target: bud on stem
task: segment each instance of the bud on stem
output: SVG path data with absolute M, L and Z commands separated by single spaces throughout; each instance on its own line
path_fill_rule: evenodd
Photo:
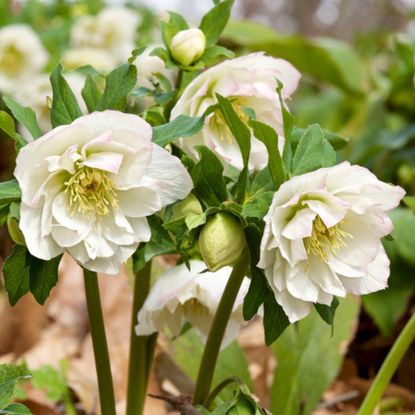
M 179 32 L 173 37 L 169 46 L 172 57 L 179 63 L 184 66 L 187 66 L 198 60 L 204 54 L 206 43 L 206 39 L 204 34 L 199 28 L 191 28 Z

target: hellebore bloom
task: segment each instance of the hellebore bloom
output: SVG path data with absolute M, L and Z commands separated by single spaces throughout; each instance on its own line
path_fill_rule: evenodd
M 49 58 L 48 54 L 36 33 L 28 25 L 22 24 L 15 24 L 6 26 L 0 29 L 0 92 L 7 94 L 13 94 L 20 83 L 31 79 L 32 76 L 40 73 L 43 68 L 46 64 Z
M 277 302 L 282 306 L 290 321 L 294 322 L 304 317 L 310 312 L 313 303 L 330 305 L 334 296 L 344 297 L 348 291 L 354 294 L 365 294 L 385 289 L 389 275 L 389 261 L 380 239 L 392 232 L 392 223 L 386 212 L 396 207 L 404 195 L 404 190 L 398 186 L 393 186 L 380 181 L 368 169 L 358 166 L 351 166 L 347 161 L 336 166 L 322 169 L 295 177 L 284 183 L 274 195 L 270 209 L 264 219 L 265 229 L 261 244 L 261 253 L 258 267 L 264 269 L 267 280 L 275 294 Z
M 22 148 L 16 160 L 15 176 L 19 183 L 22 193 L 20 226 L 31 254 L 41 259 L 48 260 L 67 250 L 85 269 L 116 275 L 124 261 L 132 255 L 139 243 L 149 241 L 151 233 L 146 217 L 155 213 L 165 206 L 186 197 L 192 187 L 192 180 L 179 160 L 167 151 L 151 142 L 152 130 L 149 124 L 135 115 L 108 110 L 103 112 L 96 112 L 78 118 L 69 125 L 60 126 Z
M 278 85 L 277 79 L 283 84 L 282 93 L 282 99 L 288 99 L 297 87 L 301 74 L 288 62 L 282 59 L 275 59 L 260 52 L 225 61 L 208 69 L 192 81 L 186 88 L 170 114 L 172 120 L 182 114 L 194 117 L 201 116 L 210 105 L 217 103 L 216 92 L 232 100 L 233 108 L 243 121 L 249 118 L 243 108 L 247 107 L 254 110 L 257 120 L 268 124 L 278 132 L 279 138 L 279 146 L 281 151 L 284 141 L 283 121 L 281 107 L 278 95 L 276 91 Z M 239 169 L 243 167 L 242 158 L 239 147 L 220 112 L 216 111 L 205 119 L 205 126 L 199 134 L 183 139 L 178 142 L 181 147 L 195 157 L 198 156 L 194 146 L 204 144 L 217 154 L 225 164 L 229 164 Z M 258 170 L 264 168 L 267 164 L 268 156 L 265 145 L 251 135 L 251 151 L 249 164 L 250 170 Z
M 160 276 L 152 288 L 142 308 L 138 314 L 138 324 L 136 328 L 136 335 L 148 335 L 157 331 L 162 331 L 167 328 L 175 336 L 179 336 L 186 322 L 190 323 L 204 340 L 206 340 L 215 313 L 232 270 L 232 267 L 224 267 L 216 272 L 201 272 L 206 270 L 206 266 L 201 260 L 190 260 L 190 272 L 184 263 L 170 269 Z M 245 278 L 238 293 L 226 331 L 222 345 L 224 347 L 234 340 L 238 333 L 240 328 L 245 322 L 242 313 L 243 299 L 249 287 L 249 279 Z

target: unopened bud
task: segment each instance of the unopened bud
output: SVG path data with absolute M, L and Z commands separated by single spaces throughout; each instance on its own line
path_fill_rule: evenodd
M 16 244 L 25 246 L 25 240 L 23 234 L 20 229 L 19 227 L 19 223 L 17 219 L 9 214 L 7 218 L 7 225 L 9 234 L 11 238 Z
M 173 206 L 172 213 L 173 219 L 178 219 L 186 216 L 190 214 L 199 214 L 203 213 L 202 206 L 197 198 L 194 194 L 190 193 L 185 199 L 177 203 Z
M 204 34 L 200 29 L 196 28 L 192 28 L 190 29 L 184 30 L 177 33 L 172 39 L 170 45 L 170 51 L 173 58 L 179 63 L 185 66 L 187 66 L 191 64 L 200 58 L 203 54 L 205 50 L 206 42 L 206 38 Z
M 224 266 L 231 265 L 238 261 L 244 252 L 246 245 L 245 235 L 240 223 L 231 215 L 223 212 L 219 212 L 211 219 L 207 223 L 202 230 L 199 239 L 199 245 L 201 256 L 208 267 L 210 271 L 216 271 Z

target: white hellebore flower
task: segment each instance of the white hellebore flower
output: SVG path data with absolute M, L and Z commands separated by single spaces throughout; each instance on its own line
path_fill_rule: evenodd
M 48 61 L 48 54 L 41 42 L 38 36 L 28 25 L 22 24 L 15 24 L 6 26 L 0 29 L 0 92 L 7 94 L 12 94 L 22 81 L 25 81 L 41 71 Z
M 282 306 L 290 321 L 294 322 L 306 316 L 310 311 L 313 303 L 330 305 L 334 296 L 344 297 L 348 291 L 354 294 L 365 294 L 385 289 L 389 275 L 389 261 L 380 239 L 392 232 L 392 223 L 386 212 L 396 207 L 404 195 L 404 190 L 398 186 L 393 186 L 380 181 L 368 169 L 358 166 L 351 166 L 347 161 L 336 166 L 322 169 L 295 177 L 284 183 L 274 195 L 270 209 L 264 219 L 265 229 L 262 241 L 259 267 L 264 269 L 268 281 L 275 294 L 277 302 Z
M 190 272 L 185 264 L 173 267 L 163 274 L 155 283 L 138 315 L 138 324 L 136 328 L 136 335 L 148 335 L 168 328 L 174 336 L 178 336 L 186 323 L 190 323 L 204 340 L 206 340 L 216 311 L 227 282 L 232 271 L 232 267 L 224 267 L 215 272 L 202 272 L 207 268 L 203 261 L 190 260 Z M 249 287 L 249 279 L 245 278 L 238 293 L 222 344 L 223 348 L 235 339 L 241 326 L 245 323 L 242 313 L 243 300 Z
M 22 197 L 20 226 L 31 254 L 46 261 L 65 251 L 69 252 L 81 265 L 90 270 L 116 275 L 124 261 L 135 251 L 139 243 L 150 240 L 151 233 L 146 217 L 155 213 L 165 206 L 186 197 L 192 187 L 191 178 L 178 159 L 162 148 L 151 142 L 152 132 L 150 125 L 136 115 L 107 110 L 83 116 L 68 125 L 59 126 L 37 140 L 30 143 L 21 149 L 16 160 L 15 174 L 22 192 Z
M 192 28 L 180 31 L 173 37 L 169 46 L 170 51 L 173 58 L 182 65 L 187 66 L 199 59 L 204 54 L 206 43 L 206 38 L 203 32 L 197 28 Z
M 110 52 L 105 50 L 91 47 L 80 47 L 78 48 L 73 48 L 66 51 L 62 56 L 61 61 L 65 69 L 68 70 L 75 69 L 83 66 L 90 65 L 102 73 L 107 74 L 117 66 L 117 62 Z
M 50 107 L 47 100 L 52 98 L 52 89 L 49 77 L 47 74 L 40 74 L 33 77 L 29 80 L 21 84 L 15 94 L 15 98 L 21 105 L 30 107 L 34 110 L 40 129 L 44 132 L 51 130 Z M 73 91 L 82 112 L 87 112 L 87 109 L 83 99 L 81 93 L 85 80 L 84 76 L 77 73 L 65 73 L 64 77 Z M 27 129 L 21 126 L 19 127 L 22 134 L 28 141 L 32 141 L 32 137 Z
M 233 107 L 237 114 L 245 121 L 248 117 L 243 108 L 248 107 L 254 110 L 258 121 L 264 122 L 274 128 L 280 134 L 279 146 L 281 151 L 284 141 L 282 112 L 277 91 L 277 79 L 283 84 L 282 99 L 288 99 L 297 87 L 301 74 L 288 62 L 282 59 L 275 59 L 260 52 L 250 54 L 242 57 L 225 61 L 208 69 L 191 82 L 187 87 L 173 109 L 171 115 L 171 120 L 182 114 L 194 117 L 201 116 L 208 107 L 217 102 L 216 93 L 233 100 Z M 226 163 L 239 169 L 243 167 L 242 157 L 237 143 L 222 116 L 219 110 L 207 117 L 203 130 L 199 134 L 179 141 L 181 147 L 195 157 L 198 155 L 193 146 L 204 144 L 212 150 Z M 265 145 L 252 135 L 251 140 L 251 151 L 249 163 L 250 169 L 259 170 L 267 165 L 268 156 Z
M 126 61 L 135 47 L 135 39 L 139 23 L 139 15 L 131 9 L 124 7 L 109 7 L 104 9 L 95 16 L 83 16 L 77 21 L 72 29 L 71 36 L 71 44 L 75 47 L 82 47 L 99 48 L 111 53 L 112 57 L 119 63 Z

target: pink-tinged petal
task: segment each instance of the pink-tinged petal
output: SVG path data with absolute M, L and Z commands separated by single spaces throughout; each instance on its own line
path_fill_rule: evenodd
M 373 261 L 368 266 L 367 271 L 367 275 L 361 278 L 348 278 L 344 276 L 340 276 L 341 281 L 347 290 L 354 294 L 360 295 L 367 294 L 385 289 L 388 285 L 388 280 L 390 273 L 390 263 L 382 244 L 379 242 L 377 255 Z
M 149 216 L 161 210 L 162 206 L 159 194 L 154 190 L 147 187 L 137 187 L 124 191 L 118 191 L 117 193 L 119 201 L 119 206 L 124 215 L 128 217 L 142 217 Z
M 193 187 L 193 183 L 189 174 L 178 158 L 172 155 L 167 151 L 157 145 L 153 145 L 151 163 L 146 173 L 146 177 L 153 180 L 154 190 L 159 194 L 161 201 L 163 207 L 175 202 L 175 201 L 184 199 L 189 194 Z
M 120 129 L 124 129 L 137 134 L 141 140 L 151 141 L 152 133 L 151 126 L 145 121 L 137 115 L 122 113 L 118 111 L 110 110 L 106 110 L 101 112 L 95 112 L 81 117 L 75 120 L 72 125 L 82 125 L 88 128 L 91 132 L 96 137 L 109 131 Z
M 88 156 L 81 164 L 81 165 L 109 172 L 115 174 L 117 174 L 120 168 L 121 164 L 123 160 L 123 155 L 119 153 L 107 152 L 100 153 L 93 153 Z
M 41 235 L 41 226 L 42 208 L 33 208 L 22 202 L 20 212 L 20 221 L 19 225 L 25 237 L 25 241 L 28 249 L 31 254 L 36 257 L 45 260 L 49 260 L 64 252 L 63 250 L 54 240 L 50 235 L 44 236 Z

